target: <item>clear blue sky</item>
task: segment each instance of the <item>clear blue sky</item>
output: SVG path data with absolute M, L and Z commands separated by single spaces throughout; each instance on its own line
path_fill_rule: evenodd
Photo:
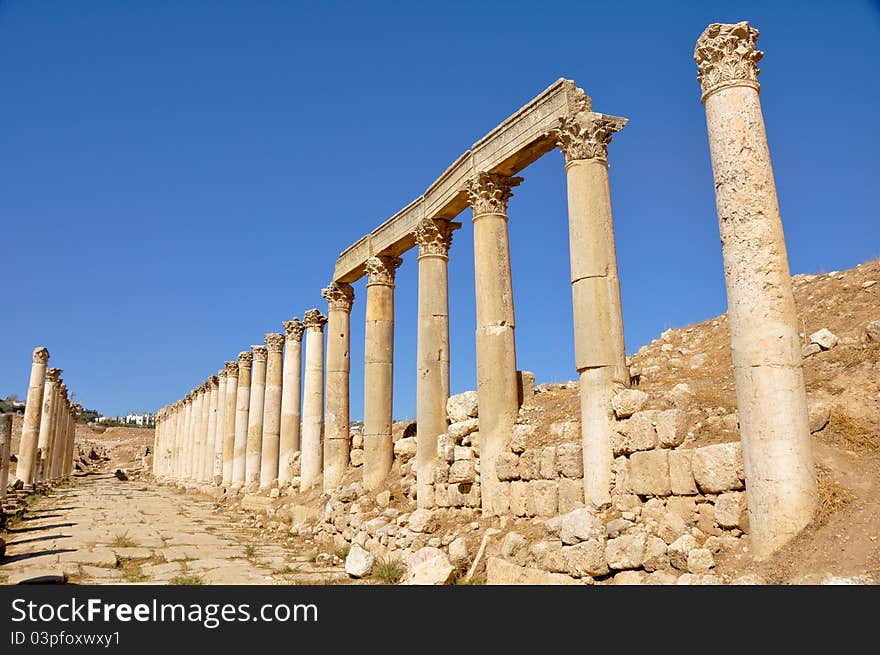
M 0 0 L 0 270 L 6 291 L 0 315 L 0 395 L 25 394 L 32 347 L 45 344 L 79 401 L 108 414 L 155 409 L 179 397 L 291 316 L 318 305 L 338 253 L 422 192 L 468 146 L 559 77 L 572 78 L 592 96 L 595 110 L 631 119 L 610 147 L 611 181 L 628 351 L 633 352 L 664 330 L 725 312 L 726 299 L 704 115 L 691 52 L 706 24 L 747 19 L 761 31 L 763 104 L 793 273 L 840 269 L 880 256 L 877 198 L 880 88 L 880 11 L 876 2 L 556 2 L 318 3 L 227 1 Z M 553 152 L 525 171 L 509 209 L 519 367 L 535 371 L 539 382 L 574 378 L 564 172 L 561 153 Z M 475 388 L 473 255 L 470 216 L 463 213 L 450 258 L 452 392 Z M 395 417 L 415 415 L 417 265 L 411 252 L 397 275 Z M 362 412 L 364 287 L 360 281 L 352 317 L 352 416 Z

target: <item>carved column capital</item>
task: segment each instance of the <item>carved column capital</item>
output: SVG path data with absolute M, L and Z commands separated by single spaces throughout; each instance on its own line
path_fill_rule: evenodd
M 322 314 L 318 309 L 312 309 L 305 312 L 303 318 L 303 324 L 306 329 L 313 329 L 322 332 L 325 324 L 327 323 L 327 317 Z
M 216 390 L 219 386 L 219 380 L 218 376 L 214 375 L 208 379 L 206 391 L 211 391 Z
M 253 353 L 250 351 L 241 351 L 238 356 L 238 366 L 239 370 L 244 369 L 250 369 L 253 361 Z
M 628 120 L 624 118 L 593 112 L 581 112 L 564 118 L 561 122 L 557 135 L 557 146 L 562 150 L 567 163 L 578 160 L 595 159 L 607 163 L 607 148 L 615 132 L 619 131 L 627 124 Z
M 419 247 L 419 255 L 422 256 L 430 255 L 448 257 L 448 252 L 451 246 L 453 232 L 448 221 L 440 219 L 424 218 L 419 222 L 414 233 L 416 242 Z
M 283 324 L 285 330 L 286 338 L 295 341 L 301 341 L 304 330 L 304 326 L 302 322 L 299 318 L 295 317 L 292 320 L 284 321 Z
M 47 348 L 43 347 L 38 347 L 34 349 L 32 356 L 33 358 L 33 363 L 47 364 L 50 356 Z
M 261 344 L 251 346 L 253 353 L 253 362 L 265 362 L 267 359 L 267 350 L 266 346 Z
M 746 85 L 761 90 L 757 78 L 760 71 L 756 63 L 763 57 L 763 53 L 755 47 L 760 32 L 748 24 L 747 20 L 734 24 L 713 23 L 706 28 L 697 41 L 694 53 L 694 59 L 698 68 L 697 79 L 702 89 L 702 103 L 713 92 L 725 87 Z
M 237 376 L 238 372 L 238 361 L 224 361 L 224 369 L 226 373 L 227 377 L 233 377 Z
M 354 298 L 354 292 L 352 286 L 346 283 L 334 281 L 320 292 L 322 297 L 327 300 L 329 309 L 334 310 L 342 311 L 349 313 L 351 310 Z
M 225 368 L 218 370 L 217 376 L 221 381 L 226 379 L 227 373 L 226 369 Z
M 474 216 L 485 214 L 506 214 L 508 201 L 512 196 L 512 188 L 519 185 L 523 181 L 523 177 L 513 177 L 483 172 L 479 172 L 475 177 L 468 180 L 466 187 L 468 202 L 472 209 Z
M 368 277 L 368 285 L 377 284 L 389 286 L 393 286 L 395 281 L 396 269 L 402 265 L 403 261 L 401 258 L 387 255 L 371 256 L 365 263 L 366 272 Z
M 65 383 L 61 383 L 59 387 L 59 391 L 62 398 L 66 399 L 67 397 L 68 392 L 68 388 Z
M 278 333 L 269 333 L 264 335 L 264 340 L 267 351 L 271 353 L 280 353 L 282 352 L 285 340 L 284 334 Z
M 53 382 L 59 382 L 61 374 L 63 373 L 62 369 L 56 368 L 49 368 L 46 373 L 48 381 Z

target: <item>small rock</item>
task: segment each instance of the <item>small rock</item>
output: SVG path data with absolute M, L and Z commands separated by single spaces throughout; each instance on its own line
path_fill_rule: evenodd
M 354 543 L 350 548 L 345 560 L 345 570 L 348 575 L 354 578 L 361 578 L 370 574 L 375 560 L 374 556 L 369 552 L 358 545 Z
M 605 550 L 605 558 L 610 568 L 615 570 L 632 569 L 641 567 L 644 561 L 646 549 L 646 537 L 642 534 L 620 536 L 615 539 L 608 540 Z
M 746 510 L 745 494 L 741 492 L 721 493 L 717 498 L 714 507 L 714 517 L 719 526 L 723 528 L 736 528 L 743 524 L 743 514 Z
M 826 328 L 822 328 L 822 329 L 810 335 L 810 341 L 820 346 L 824 350 L 830 349 L 836 346 L 839 342 L 839 338 Z
M 527 539 L 521 534 L 514 532 L 509 532 L 504 538 L 501 543 L 501 554 L 506 558 L 513 559 L 518 553 L 527 543 Z
M 419 533 L 432 531 L 431 526 L 433 515 L 432 511 L 423 508 L 413 511 L 409 518 L 409 528 L 411 531 Z
M 450 468 L 448 482 L 453 484 L 466 483 L 472 483 L 475 481 L 476 473 L 474 459 L 462 460 L 454 461 Z
M 386 491 L 379 492 L 376 496 L 376 501 L 377 505 L 381 508 L 386 508 L 390 503 L 391 495 L 390 491 L 384 490 Z
M 569 545 L 604 536 L 604 530 L 601 522 L 588 508 L 578 508 L 550 521 L 558 520 L 560 538 L 564 544 Z
M 642 391 L 634 389 L 624 389 L 615 394 L 612 399 L 612 407 L 615 413 L 618 418 L 627 418 L 631 416 L 642 408 L 648 398 L 648 394 Z
M 479 430 L 479 419 L 474 418 L 449 424 L 447 431 L 448 435 L 455 440 L 459 441 L 464 437 Z
M 806 358 L 822 351 L 822 349 L 819 345 L 814 343 L 811 343 L 802 347 L 802 357 Z
M 466 540 L 462 537 L 457 537 L 448 545 L 449 557 L 453 564 L 463 564 L 469 560 L 467 544 Z
M 363 465 L 364 459 L 364 453 L 363 449 L 352 449 L 350 452 L 350 462 L 353 467 L 358 467 Z
M 417 446 L 415 437 L 405 437 L 407 438 L 402 438 L 395 442 L 393 450 L 395 458 L 396 457 L 404 459 L 409 459 L 415 456 Z
M 697 545 L 696 539 L 691 534 L 685 534 L 668 546 L 667 552 L 670 558 L 670 562 L 673 567 L 682 571 L 688 571 L 688 556 L 691 550 L 695 549 Z
M 767 584 L 763 577 L 756 573 L 747 573 L 734 579 L 729 583 L 732 585 L 765 585 Z
M 696 548 L 689 551 L 687 558 L 687 567 L 689 573 L 698 574 L 706 573 L 715 566 L 714 558 L 712 554 L 708 549 L 702 548 Z
M 865 327 L 865 334 L 868 341 L 880 342 L 880 320 L 876 320 L 868 323 Z
M 446 407 L 448 417 L 451 423 L 461 422 L 471 418 L 477 418 L 479 414 L 478 409 L 478 397 L 476 391 L 467 391 L 462 393 L 450 396 L 447 401 Z
M 407 563 L 408 572 L 404 584 L 413 585 L 444 585 L 451 581 L 455 570 L 444 551 L 434 547 L 424 547 L 415 552 Z
M 811 434 L 821 430 L 827 425 L 830 420 L 831 410 L 827 404 L 821 401 L 813 401 L 809 403 L 809 427 Z

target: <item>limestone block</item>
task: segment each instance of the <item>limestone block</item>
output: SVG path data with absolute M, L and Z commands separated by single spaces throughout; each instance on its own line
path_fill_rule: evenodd
M 396 440 L 393 447 L 394 457 L 406 460 L 410 459 L 416 455 L 416 437 L 407 437 Z
M 532 438 L 537 429 L 535 425 L 518 424 L 513 427 L 510 444 L 511 451 L 518 454 L 524 451 L 530 438 Z
M 676 497 L 674 496 L 667 499 L 666 508 L 669 512 L 675 513 L 682 517 L 687 524 L 691 525 L 695 524 L 696 502 L 694 498 L 682 497 Z
M 656 450 L 634 453 L 629 459 L 629 466 L 627 475 L 628 487 L 631 493 L 643 496 L 669 496 L 671 491 L 668 456 L 668 450 Z
M 436 483 L 434 486 L 434 502 L 437 507 L 449 507 L 449 496 L 447 484 L 443 483 Z
M 450 423 L 454 423 L 478 417 L 478 397 L 476 391 L 468 391 L 448 397 L 446 405 L 447 413 Z
M 527 371 L 516 371 L 517 379 L 518 401 L 520 406 L 527 404 L 533 399 L 535 392 L 535 376 L 533 372 Z
M 527 497 L 527 510 L 528 514 L 537 516 L 546 517 L 554 516 L 557 512 L 558 502 L 558 491 L 556 482 L 548 480 L 532 480 L 528 486 L 529 489 Z
M 358 448 L 350 450 L 350 462 L 352 467 L 359 467 L 363 465 L 364 459 L 364 453 L 363 449 L 356 449 Z
M 583 478 L 583 463 L 582 448 L 579 443 L 564 443 L 556 446 L 556 466 L 559 474 L 567 478 Z
M 597 576 L 605 575 L 610 571 L 605 556 L 605 546 L 602 541 L 594 539 L 581 542 L 574 545 L 564 546 L 560 552 L 567 573 L 574 577 Z
M 448 546 L 449 559 L 453 564 L 460 565 L 467 563 L 469 560 L 469 556 L 467 542 L 463 537 L 456 537 Z
M 687 418 L 684 411 L 677 409 L 672 409 L 656 413 L 655 421 L 655 427 L 657 435 L 658 443 L 661 448 L 674 448 L 681 445 L 687 435 Z
M 673 511 L 666 511 L 661 517 L 657 524 L 656 533 L 666 544 L 671 544 L 684 534 L 688 532 L 688 524 L 682 516 Z
M 648 399 L 648 394 L 642 391 L 635 389 L 623 389 L 615 394 L 612 398 L 612 408 L 616 416 L 620 419 L 629 417 L 642 408 Z
M 608 538 L 616 538 L 624 533 L 635 524 L 633 522 L 623 518 L 618 518 L 612 520 L 605 524 L 605 528 Z
M 571 442 L 579 442 L 581 438 L 581 429 L 579 420 L 565 420 L 551 423 L 550 428 L 550 433 L 559 439 Z
M 715 520 L 720 527 L 730 529 L 739 527 L 745 524 L 746 519 L 743 515 L 747 512 L 745 494 L 742 492 L 731 492 L 721 494 L 717 497 L 714 507 L 714 512 Z
M 487 562 L 487 584 L 494 585 L 545 585 L 580 584 L 568 575 L 549 572 L 533 568 L 518 566 L 499 557 L 490 557 Z
M 646 575 L 643 571 L 628 570 L 618 572 L 613 576 L 613 585 L 640 585 L 645 584 Z
M 605 558 L 610 569 L 618 570 L 639 568 L 643 565 L 646 553 L 646 538 L 644 534 L 623 535 L 615 539 L 608 539 L 605 550 Z
M 432 532 L 433 512 L 427 509 L 422 508 L 414 511 L 412 513 L 409 517 L 408 524 L 409 529 L 413 532 L 419 533 L 426 532 Z
M 824 350 L 830 349 L 839 344 L 839 338 L 826 328 L 823 328 L 818 331 L 810 335 L 810 342 L 819 345 Z
M 350 577 L 357 578 L 361 578 L 369 575 L 372 570 L 375 559 L 372 554 L 357 544 L 353 544 L 350 548 L 345 560 L 345 571 Z
M 520 456 L 518 466 L 518 474 L 521 480 L 535 480 L 540 478 L 540 451 L 536 449 L 526 449 Z
M 880 342 L 880 320 L 876 320 L 870 322 L 866 324 L 865 329 L 865 337 L 867 341 Z
M 687 568 L 689 573 L 696 574 L 701 574 L 706 573 L 715 566 L 713 554 L 708 549 L 702 548 L 697 548 L 689 551 L 687 558 Z
M 453 457 L 454 461 L 460 461 L 473 460 L 474 456 L 473 449 L 469 447 L 465 446 L 454 446 Z
M 403 584 L 414 585 L 444 585 L 450 582 L 455 571 L 445 552 L 435 547 L 423 547 L 414 553 L 407 563 L 407 575 Z
M 646 540 L 646 545 L 645 556 L 643 564 L 645 570 L 650 572 L 669 568 L 669 557 L 667 554 L 667 543 L 661 538 L 654 536 L 648 536 Z
M 693 475 L 692 465 L 693 449 L 677 449 L 669 451 L 669 471 L 671 492 L 675 495 L 694 495 L 698 493 L 696 482 Z
M 539 467 L 540 473 L 540 477 L 544 479 L 554 479 L 557 477 L 556 472 L 556 448 L 553 446 L 545 446 L 540 453 L 540 463 Z
M 820 400 L 810 399 L 808 404 L 809 408 L 809 429 L 811 433 L 817 432 L 826 427 L 830 420 L 831 410 L 829 406 L 824 402 Z
M 628 455 L 634 452 L 654 449 L 657 445 L 657 436 L 654 421 L 659 412 L 655 410 L 645 410 L 634 413 L 630 418 L 618 422 L 615 430 L 612 434 L 612 449 L 615 456 Z
M 516 516 L 526 516 L 528 509 L 527 497 L 528 498 L 529 483 L 525 481 L 514 481 L 510 483 L 510 512 Z
M 524 551 L 528 541 L 524 536 L 514 531 L 505 535 L 501 542 L 501 552 L 502 556 L 508 559 L 516 559 L 519 553 Z
M 496 488 L 495 493 L 496 495 L 494 503 L 495 510 L 497 514 L 502 516 L 508 514 L 510 510 L 511 492 L 511 482 L 499 482 Z
M 576 508 L 584 507 L 584 488 L 582 478 L 574 479 L 562 478 L 558 480 L 558 510 L 562 513 L 566 513 Z
M 473 458 L 468 460 L 458 460 L 453 462 L 449 472 L 449 483 L 453 484 L 464 483 L 474 483 L 476 474 Z
M 438 458 L 439 460 L 451 463 L 454 459 L 455 442 L 449 435 L 445 434 L 438 435 L 437 450 Z
M 518 468 L 519 458 L 516 454 L 507 452 L 501 452 L 496 460 L 496 475 L 500 481 L 514 480 L 518 478 Z
M 453 423 L 448 426 L 447 432 L 450 437 L 458 443 L 461 439 L 470 434 L 479 430 L 479 419 L 473 418 L 462 421 Z
M 644 584 L 649 585 L 675 585 L 677 580 L 677 575 L 664 570 L 656 570 L 646 576 Z
M 450 466 L 446 461 L 436 462 L 434 466 L 434 484 L 444 484 L 448 482 Z
M 717 493 L 732 490 L 741 490 L 744 486 L 744 478 L 742 452 L 741 445 L 738 441 L 699 448 L 694 450 L 692 462 L 694 477 L 699 489 L 705 493 Z
M 450 507 L 477 507 L 480 503 L 480 485 L 471 483 L 458 483 L 454 484 L 449 484 L 447 489 L 448 493 L 448 501 Z
M 819 345 L 814 343 L 811 343 L 802 347 L 802 357 L 806 358 L 822 351 L 822 349 Z
M 697 543 L 695 538 L 690 534 L 685 534 L 669 545 L 667 551 L 672 566 L 681 571 L 688 572 L 688 556 L 691 550 L 697 548 Z
M 587 508 L 578 508 L 558 517 L 559 532 L 562 543 L 566 545 L 571 545 L 583 541 L 605 537 L 605 529 L 597 516 Z

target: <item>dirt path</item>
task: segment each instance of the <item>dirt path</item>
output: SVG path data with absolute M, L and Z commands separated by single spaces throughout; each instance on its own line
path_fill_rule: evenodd
M 10 526 L 2 537 L 7 541 L 6 556 L 0 560 L 0 583 L 13 584 L 40 576 L 65 574 L 70 582 L 86 584 L 138 583 L 157 584 L 326 584 L 348 580 L 341 567 L 315 564 L 313 553 L 305 552 L 308 543 L 293 549 L 280 538 L 269 540 L 254 529 L 246 514 L 218 507 L 210 499 L 143 482 L 118 480 L 111 474 L 103 473 L 74 479 L 70 487 L 57 489 L 31 506 L 24 519 Z

